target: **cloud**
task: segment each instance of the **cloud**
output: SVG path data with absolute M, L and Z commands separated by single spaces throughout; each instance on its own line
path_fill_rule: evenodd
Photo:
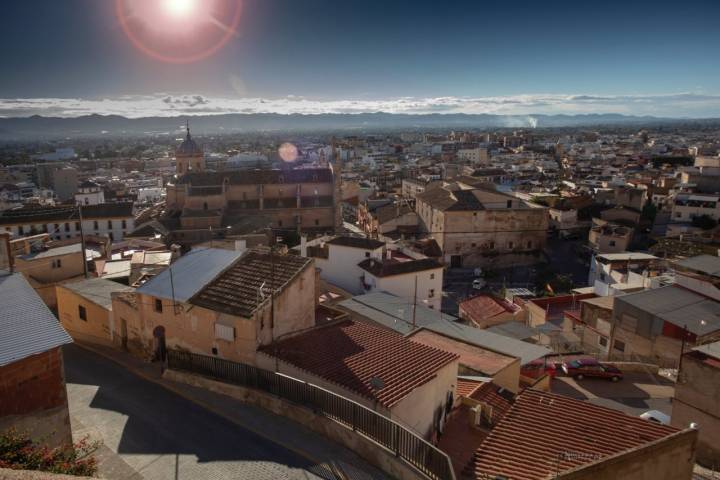
M 159 93 L 151 95 L 131 95 L 94 99 L 72 98 L 30 98 L 0 99 L 0 117 L 25 117 L 35 115 L 66 117 L 74 117 L 91 114 L 120 115 L 130 118 L 158 116 L 199 115 L 237 113 L 278 113 L 282 114 L 363 113 L 381 112 L 407 114 L 450 113 L 527 115 L 552 114 L 614 113 L 671 117 L 720 117 L 720 95 L 700 93 L 682 93 L 659 95 L 532 94 L 508 96 L 468 97 L 406 97 L 372 100 L 317 100 L 295 95 L 278 98 L 214 97 L 199 95 L 174 95 Z

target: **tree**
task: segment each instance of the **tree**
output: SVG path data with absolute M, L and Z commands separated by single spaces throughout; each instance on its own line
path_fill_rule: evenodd
M 717 226 L 717 222 L 711 217 L 707 215 L 699 215 L 701 216 L 696 216 L 692 218 L 692 225 L 700 228 L 704 230 L 709 230 Z

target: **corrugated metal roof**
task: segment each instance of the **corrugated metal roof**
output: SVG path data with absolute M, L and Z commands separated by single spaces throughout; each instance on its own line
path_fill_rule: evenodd
M 112 308 L 111 294 L 117 292 L 131 292 L 135 290 L 134 288 L 109 280 L 102 278 L 92 278 L 77 282 L 64 284 L 60 287 L 70 290 L 92 302 L 109 310 Z
M 535 330 L 518 321 L 511 321 L 488 328 L 487 331 L 519 340 L 530 338 L 537 334 Z
M 551 349 L 459 323 L 456 318 L 421 305 L 417 305 L 415 323 L 418 328 L 425 328 L 440 334 L 484 348 L 508 355 L 520 358 L 522 365 L 551 353 Z M 412 323 L 413 305 L 406 300 L 384 292 L 375 292 L 357 296 L 339 303 L 339 305 L 405 335 L 413 331 Z
M 686 328 L 690 332 L 696 335 L 702 336 L 720 329 L 720 303 L 686 289 L 675 286 L 669 286 L 636 293 L 615 297 L 616 304 L 625 303 L 651 314 L 663 320 L 682 328 Z
M 716 359 L 720 360 L 720 341 L 716 342 L 698 346 L 692 349 L 695 351 L 698 351 L 704 354 L 712 357 Z
M 241 256 L 242 252 L 228 250 L 207 248 L 198 248 L 191 251 L 183 256 L 169 267 L 138 288 L 136 292 L 160 298 L 173 299 L 173 289 L 175 301 L 186 302 Z M 172 285 L 170 275 L 172 270 Z
M 676 262 L 678 266 L 693 270 L 714 276 L 720 276 L 720 257 L 709 255 L 699 255 Z
M 52 313 L 22 275 L 17 273 L 0 277 L 0 366 L 15 362 L 24 358 L 47 351 L 65 344 L 72 343 L 72 339 L 63 328 Z
M 597 255 L 598 258 L 602 258 L 611 261 L 617 261 L 646 260 L 650 260 L 659 259 L 656 256 L 644 253 L 638 252 L 623 252 L 619 253 L 615 253 L 601 254 Z

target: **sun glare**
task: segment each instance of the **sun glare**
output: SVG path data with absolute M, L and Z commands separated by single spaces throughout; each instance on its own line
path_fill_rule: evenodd
M 162 0 L 162 6 L 163 10 L 172 17 L 181 18 L 187 17 L 197 11 L 197 0 Z
M 137 49 L 151 57 L 165 62 L 176 63 L 188 63 L 206 58 L 219 50 L 229 41 L 238 36 L 237 29 L 240 17 L 242 0 L 116 0 L 116 12 L 121 27 L 131 42 Z

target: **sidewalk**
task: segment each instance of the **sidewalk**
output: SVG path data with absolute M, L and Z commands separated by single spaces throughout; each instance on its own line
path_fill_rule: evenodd
M 106 347 L 75 342 L 81 347 L 103 356 L 125 367 L 135 374 L 154 382 L 226 419 L 328 468 L 339 479 L 357 480 L 388 479 L 387 475 L 349 450 L 288 419 L 278 416 L 254 406 L 243 403 L 227 396 L 181 383 L 170 381 L 163 378 L 160 364 L 145 362 L 125 352 Z

